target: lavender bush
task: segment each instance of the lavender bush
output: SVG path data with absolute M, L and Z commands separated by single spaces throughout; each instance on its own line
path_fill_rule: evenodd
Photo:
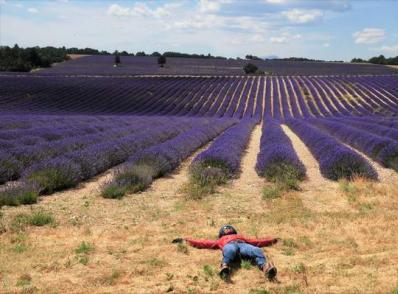
M 362 130 L 381 136 L 389 138 L 394 140 L 398 140 L 398 129 L 391 128 L 386 126 L 380 125 L 377 123 L 367 122 L 360 120 L 358 120 L 352 117 L 348 118 L 344 117 L 345 118 L 338 118 L 333 120 L 342 123 L 347 124 L 351 127 L 353 127 Z
M 198 155 L 193 161 L 191 165 L 196 167 L 191 168 L 191 173 L 194 173 L 194 176 L 200 178 L 202 173 L 209 168 L 218 168 L 222 170 L 226 178 L 228 178 L 236 176 L 240 168 L 240 162 L 242 154 L 249 140 L 252 130 L 257 123 L 257 121 L 253 119 L 243 119 L 236 125 L 225 132 L 212 143 L 208 149 Z
M 35 184 L 38 188 L 39 194 L 51 194 L 56 191 L 68 188 L 73 187 L 77 184 L 82 180 L 82 176 L 81 171 L 79 166 L 70 160 L 66 158 L 57 158 L 39 163 L 32 166 L 25 172 L 24 179 L 27 183 Z
M 360 176 L 372 179 L 377 179 L 377 173 L 366 159 L 354 151 L 342 144 L 334 138 L 302 120 L 291 119 L 286 121 L 287 125 L 300 137 L 313 155 L 319 162 L 321 174 L 325 177 L 332 180 L 337 180 L 341 178 L 351 179 L 356 176 Z
M 398 171 L 398 142 L 391 139 L 373 134 L 366 131 L 351 127 L 345 123 L 341 123 L 334 121 L 330 121 L 323 119 L 314 119 L 310 122 L 328 132 L 342 141 L 361 151 L 384 166 Z
M 260 142 L 260 152 L 257 157 L 256 170 L 259 175 L 265 177 L 270 181 L 286 183 L 292 188 L 297 185 L 294 183 L 298 180 L 303 180 L 306 174 L 306 170 L 304 166 L 297 156 L 289 138 L 287 136 L 283 131 L 279 123 L 279 122 L 270 119 L 263 122 L 262 135 Z
M 0 184 L 2 184 L 6 182 L 6 181 L 13 180 L 17 178 L 21 171 L 21 166 L 19 162 L 10 154 L 2 151 L 0 151 Z
M 5 205 L 12 206 L 17 206 L 23 204 L 32 204 L 37 202 L 38 197 L 38 193 L 37 189 L 34 185 L 26 183 L 19 183 L 13 184 L 8 186 L 7 189 L 0 190 L 0 207 Z
M 108 183 L 103 187 L 102 191 L 103 197 L 114 198 L 121 198 L 125 193 L 138 191 L 144 189 L 149 186 L 154 179 L 172 171 L 186 158 L 193 152 L 215 137 L 224 130 L 237 122 L 231 119 L 222 119 L 209 124 L 199 124 L 193 127 L 192 129 L 182 133 L 176 137 L 142 151 L 131 157 L 128 162 L 118 169 L 113 180 Z M 117 197 L 112 196 L 117 195 Z

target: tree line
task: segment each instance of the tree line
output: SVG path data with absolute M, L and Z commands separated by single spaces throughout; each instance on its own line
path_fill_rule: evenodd
M 37 68 L 46 67 L 50 67 L 54 63 L 63 61 L 69 59 L 67 54 L 65 48 L 57 48 L 49 46 L 40 48 L 41 47 L 34 47 L 22 48 L 17 45 L 13 46 L 15 47 L 0 46 L 0 71 L 8 71 L 27 72 L 33 69 Z
M 370 63 L 374 64 L 391 65 L 398 65 L 398 56 L 389 58 L 387 58 L 383 55 L 379 55 L 366 60 L 359 58 L 354 58 L 350 61 L 353 63 Z
M 201 54 L 192 54 L 168 51 L 162 54 L 156 51 L 147 55 L 143 50 L 135 53 L 124 51 L 114 51 L 113 53 L 103 50 L 102 51 L 91 48 L 78 48 L 74 47 L 70 48 L 62 47 L 57 48 L 52 46 L 42 47 L 37 46 L 24 48 L 20 47 L 17 44 L 12 47 L 6 46 L 0 46 L 0 71 L 6 71 L 27 72 L 37 68 L 49 67 L 54 63 L 60 62 L 70 59 L 69 54 L 94 55 L 114 55 L 119 60 L 115 60 L 115 64 L 120 64 L 120 56 L 147 56 L 161 58 L 159 64 L 164 64 L 166 57 L 194 58 L 213 59 L 226 59 L 226 57 Z

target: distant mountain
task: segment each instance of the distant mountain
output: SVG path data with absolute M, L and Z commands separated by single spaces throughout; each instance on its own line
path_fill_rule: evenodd
M 280 58 L 276 55 L 268 55 L 263 57 L 265 59 L 278 59 Z

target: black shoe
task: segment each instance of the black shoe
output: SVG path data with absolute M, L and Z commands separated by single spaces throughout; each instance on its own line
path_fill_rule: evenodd
M 273 263 L 269 262 L 264 266 L 263 270 L 265 274 L 265 275 L 269 281 L 275 281 L 276 279 L 277 273 L 277 269 L 274 265 Z
M 231 271 L 228 265 L 224 264 L 221 267 L 221 269 L 219 273 L 221 279 L 227 282 L 228 280 L 229 282 L 230 278 Z

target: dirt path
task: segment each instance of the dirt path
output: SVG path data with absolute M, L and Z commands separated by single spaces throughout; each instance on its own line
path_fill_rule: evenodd
M 289 129 L 286 125 L 282 125 L 283 130 L 292 142 L 294 148 L 307 170 L 307 178 L 301 185 L 303 192 L 299 194 L 303 201 L 304 205 L 313 210 L 320 211 L 340 211 L 349 209 L 347 202 L 337 191 L 338 189 L 338 183 L 332 181 L 324 178 L 321 174 L 317 160 L 314 158 L 309 150 L 296 134 Z
M 257 174 L 255 170 L 256 160 L 257 162 L 257 156 L 260 150 L 260 140 L 262 132 L 261 125 L 257 125 L 254 129 L 250 138 L 250 140 L 243 156 L 242 155 L 241 169 L 241 173 L 238 179 L 234 180 L 230 188 L 232 190 L 247 194 L 247 197 L 256 196 L 261 195 L 261 189 L 264 184 L 264 180 L 260 178 Z

